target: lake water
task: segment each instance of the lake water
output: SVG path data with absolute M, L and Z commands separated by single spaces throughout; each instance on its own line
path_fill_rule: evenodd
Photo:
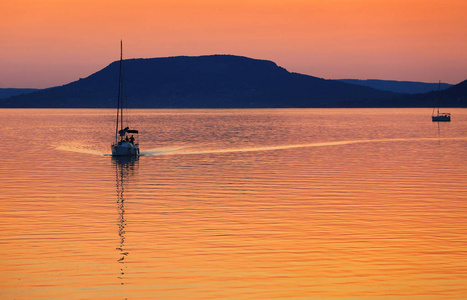
M 431 123 L 431 109 L 273 109 L 251 110 L 134 110 L 129 112 L 130 121 L 140 132 L 140 147 L 144 155 L 135 161 L 117 161 L 108 156 L 114 132 L 115 110 L 3 109 L 0 113 L 2 136 L 0 149 L 0 299 L 466 299 L 467 293 L 467 109 L 451 109 L 452 123 Z

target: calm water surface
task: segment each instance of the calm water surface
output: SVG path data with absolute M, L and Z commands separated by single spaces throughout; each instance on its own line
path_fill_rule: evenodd
M 143 110 L 130 111 L 130 120 L 140 131 L 140 145 L 144 155 L 135 161 L 115 161 L 108 155 L 114 132 L 115 110 L 0 110 L 2 135 L 0 146 L 0 299 L 439 299 L 466 299 L 467 292 L 467 109 L 451 109 L 452 123 L 431 123 L 431 109 Z

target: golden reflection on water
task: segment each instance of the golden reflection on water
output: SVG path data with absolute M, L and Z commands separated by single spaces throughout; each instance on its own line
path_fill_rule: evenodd
M 0 299 L 348 299 L 463 299 L 467 294 L 467 166 L 465 161 L 467 145 L 467 112 L 455 109 L 452 124 L 434 124 L 424 109 L 398 110 L 365 110 L 144 110 L 132 112 L 141 133 L 141 148 L 146 155 L 134 161 L 115 160 L 107 156 L 112 138 L 114 114 L 112 110 L 1 110 L 0 126 L 7 129 L 1 146 L 0 183 Z M 11 144 L 22 150 L 10 156 Z
M 124 283 L 124 277 L 126 269 L 125 260 L 129 253 L 125 250 L 125 230 L 126 226 L 125 211 L 125 189 L 137 169 L 138 165 L 139 157 L 134 157 L 112 157 L 112 162 L 115 166 L 116 174 L 117 207 L 118 213 L 118 218 L 117 222 L 118 228 L 118 234 L 120 238 L 120 242 L 116 250 L 118 250 L 121 257 L 117 260 L 120 265 L 120 274 L 118 277 L 121 281 L 122 286 Z

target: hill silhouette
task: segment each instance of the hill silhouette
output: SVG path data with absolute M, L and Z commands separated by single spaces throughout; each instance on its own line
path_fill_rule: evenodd
M 384 80 L 370 79 L 366 80 L 350 79 L 339 79 L 339 81 L 347 82 L 352 84 L 361 85 L 384 91 L 390 91 L 398 93 L 410 94 L 414 94 L 427 93 L 432 91 L 436 91 L 440 88 L 442 90 L 446 89 L 452 86 L 452 85 L 444 83 L 439 84 L 437 83 L 430 83 L 418 82 L 406 81 Z
M 436 107 L 438 104 L 442 107 L 467 107 L 467 80 L 466 80 L 456 85 L 454 85 L 444 90 L 438 91 L 432 91 L 428 93 L 409 95 L 402 96 L 394 98 L 385 104 L 385 106 L 402 107 Z
M 132 108 L 251 108 L 274 107 L 356 107 L 377 106 L 398 95 L 397 94 L 342 82 L 289 72 L 270 61 L 253 59 L 245 57 L 229 55 L 212 55 L 195 57 L 181 56 L 177 57 L 124 60 L 124 93 L 126 101 Z M 105 68 L 85 78 L 62 86 L 45 89 L 29 94 L 16 96 L 0 101 L 1 107 L 56 108 L 112 108 L 116 106 L 119 61 L 115 61 Z
M 34 92 L 39 90 L 40 89 L 36 89 L 24 88 L 25 89 L 17 88 L 0 88 L 0 99 L 3 99 L 18 95 L 26 94 Z

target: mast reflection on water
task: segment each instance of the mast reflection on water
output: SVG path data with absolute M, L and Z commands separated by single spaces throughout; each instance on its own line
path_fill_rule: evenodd
M 139 156 L 124 156 L 122 157 L 112 157 L 112 164 L 115 166 L 116 174 L 117 207 L 118 215 L 117 223 L 120 242 L 116 250 L 118 250 L 120 255 L 118 262 L 120 265 L 120 273 L 118 277 L 120 280 L 121 285 L 124 285 L 124 277 L 126 269 L 125 261 L 129 253 L 125 248 L 125 229 L 127 225 L 127 221 L 125 218 L 125 188 L 127 188 L 131 177 L 134 175 L 138 168 L 138 164 Z

